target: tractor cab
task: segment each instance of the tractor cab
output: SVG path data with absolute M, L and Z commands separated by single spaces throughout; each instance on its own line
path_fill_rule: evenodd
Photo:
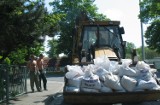
M 114 60 L 120 60 L 121 58 L 125 58 L 125 43 L 122 38 L 121 34 L 124 34 L 124 29 L 121 27 L 120 29 L 119 25 L 120 23 L 116 21 L 112 21 L 108 22 L 99 22 L 91 24 L 83 24 L 82 26 L 82 30 L 80 40 L 79 54 L 80 58 L 80 62 L 92 62 L 94 58 L 96 58 L 103 55 L 106 55 L 109 59 Z M 84 57 L 86 60 L 87 61 L 82 60 Z

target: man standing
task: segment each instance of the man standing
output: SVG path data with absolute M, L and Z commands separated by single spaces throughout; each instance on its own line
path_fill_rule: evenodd
M 27 65 L 27 66 L 29 70 L 30 80 L 30 84 L 32 92 L 34 92 L 34 82 L 35 84 L 38 92 L 39 91 L 40 93 L 41 90 L 39 84 L 39 72 L 37 68 L 37 63 L 35 59 L 35 56 L 33 55 L 30 56 L 30 60 Z
M 47 90 L 47 85 L 46 87 L 47 83 L 46 74 L 45 76 L 46 72 L 44 70 L 44 62 L 43 58 L 44 58 L 43 54 L 41 54 L 40 53 L 39 58 L 37 61 L 38 68 L 40 73 L 39 78 L 40 82 L 39 80 L 40 84 L 40 89 L 41 87 L 41 79 L 43 82 L 43 86 L 44 90 Z

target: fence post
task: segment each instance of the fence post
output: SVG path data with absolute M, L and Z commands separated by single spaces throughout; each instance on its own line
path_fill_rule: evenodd
M 7 105 L 8 105 L 9 101 L 9 66 L 7 64 L 5 68 L 6 78 L 6 101 Z
M 25 71 L 24 75 L 25 73 L 25 91 L 27 94 L 28 89 L 27 91 L 27 74 L 28 76 L 27 72 L 27 68 L 25 66 L 24 70 L 25 68 L 24 73 Z

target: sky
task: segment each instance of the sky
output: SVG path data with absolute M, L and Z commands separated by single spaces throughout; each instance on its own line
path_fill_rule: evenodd
M 141 31 L 140 21 L 138 17 L 139 11 L 140 11 L 139 6 L 139 0 L 95 0 L 94 4 L 98 7 L 98 12 L 103 14 L 105 15 L 112 20 L 116 20 L 121 22 L 121 26 L 124 27 L 125 31 L 125 34 L 122 35 L 124 41 L 130 42 L 132 43 L 138 48 L 142 46 L 142 42 Z M 52 0 L 46 0 L 46 4 L 51 1 L 54 1 Z M 143 28 L 143 34 L 146 29 L 145 25 Z M 48 8 L 50 12 L 51 9 L 52 8 Z M 47 7 L 49 7 L 48 5 Z
M 103 14 L 105 15 L 112 20 L 117 20 L 121 22 L 121 26 L 123 26 L 125 30 L 125 34 L 123 34 L 123 40 L 128 42 L 132 42 L 136 47 L 137 48 L 142 46 L 141 29 L 140 23 L 140 19 L 138 18 L 139 10 L 140 12 L 139 5 L 139 0 L 95 0 L 95 3 L 98 8 L 98 12 Z M 143 26 L 143 30 L 146 30 L 145 26 Z

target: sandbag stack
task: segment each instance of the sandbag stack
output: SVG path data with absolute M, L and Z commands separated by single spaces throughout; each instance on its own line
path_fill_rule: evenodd
M 130 59 L 123 59 L 121 64 L 115 61 L 110 61 L 107 56 L 103 56 L 95 59 L 94 60 L 94 64 L 90 64 L 86 66 L 68 65 L 67 64 L 67 68 L 68 72 L 65 75 L 66 78 L 68 82 L 67 82 L 65 87 L 65 91 L 70 92 L 118 92 L 130 92 L 139 91 L 160 90 L 160 86 L 158 84 L 156 80 L 157 79 L 155 74 L 156 70 L 156 69 L 149 68 L 151 67 L 143 61 L 138 61 L 138 62 L 135 66 L 131 66 L 132 60 Z

